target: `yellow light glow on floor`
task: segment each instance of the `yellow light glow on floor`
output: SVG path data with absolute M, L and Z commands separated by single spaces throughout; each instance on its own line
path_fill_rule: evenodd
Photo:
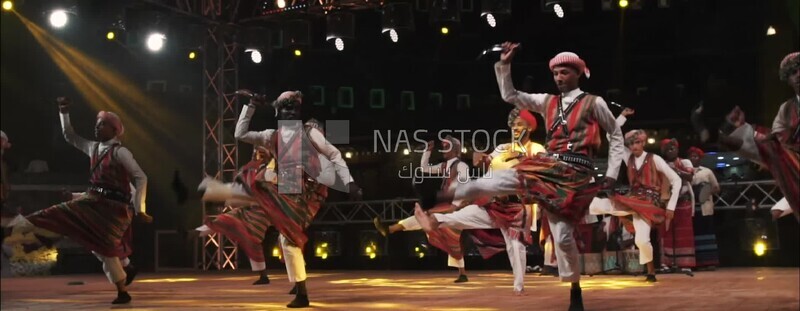
M 150 279 L 138 280 L 135 282 L 140 283 L 167 283 L 186 282 L 194 282 L 199 280 L 196 278 L 159 278 L 157 279 Z

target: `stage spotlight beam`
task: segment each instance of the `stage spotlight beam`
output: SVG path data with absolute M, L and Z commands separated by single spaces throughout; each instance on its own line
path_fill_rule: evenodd
M 3 10 L 8 11 L 12 10 L 14 5 L 13 4 L 13 3 L 14 2 L 6 0 L 8 1 L 3 1 L 2 6 Z

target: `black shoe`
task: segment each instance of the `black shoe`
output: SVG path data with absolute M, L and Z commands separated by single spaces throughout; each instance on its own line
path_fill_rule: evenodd
M 294 300 L 292 300 L 288 305 L 287 303 L 287 308 L 301 308 L 308 307 L 310 304 L 307 295 L 297 295 Z
M 656 276 L 653 274 L 648 274 L 646 277 L 645 282 L 652 283 L 658 282 L 657 281 Z
M 456 283 L 461 283 L 468 282 L 468 277 L 466 275 L 462 274 L 460 274 L 458 278 L 453 282 Z
M 126 281 L 125 286 L 129 285 L 133 282 L 135 278 L 138 273 L 138 269 L 134 266 L 129 264 L 127 267 L 123 267 L 124 270 L 127 276 L 126 277 Z
M 263 285 L 270 284 L 270 279 L 267 277 L 269 276 L 260 276 L 258 280 L 257 280 L 251 285 Z
M 295 284 L 291 290 L 290 290 L 288 294 L 292 295 L 296 295 L 297 293 L 297 285 Z
M 374 219 L 373 217 L 373 223 L 375 227 L 382 236 L 387 237 L 389 233 L 389 228 L 383 224 L 382 224 L 380 219 L 379 217 L 375 217 Z
M 571 290 L 569 311 L 582 311 L 584 310 L 582 297 L 582 293 L 580 288 L 573 288 Z
M 112 304 L 124 304 L 129 303 L 132 299 L 130 295 L 126 292 L 118 292 L 118 295 L 116 299 L 112 301 Z

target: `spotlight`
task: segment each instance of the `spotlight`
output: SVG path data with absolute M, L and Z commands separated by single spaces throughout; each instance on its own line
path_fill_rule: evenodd
M 493 14 L 489 13 L 485 15 L 486 20 L 489 26 L 493 28 L 496 27 L 496 20 Z
M 753 250 L 757 257 L 758 256 L 762 256 L 766 253 L 767 247 L 766 243 L 762 240 L 758 240 L 754 245 Z
M 252 62 L 256 64 L 260 64 L 262 61 L 262 56 L 261 52 L 257 49 L 247 49 L 246 48 L 245 53 L 250 53 L 250 57 Z
M 443 35 L 445 35 L 449 34 L 449 28 L 447 27 L 441 27 L 441 30 L 440 30 Z
M 415 28 L 413 9 L 412 4 L 408 3 L 391 3 L 385 3 L 382 14 L 382 32 L 387 33 L 392 42 L 396 43 L 399 39 L 399 32 L 404 31 L 404 34 L 413 32 Z
M 116 35 L 114 31 L 108 31 L 106 35 L 107 40 L 114 40 L 116 37 Z
M 302 53 L 300 49 L 296 49 L 294 50 L 294 54 L 297 58 L 298 57 L 302 56 Z
M 275 246 L 272 250 L 272 256 L 280 259 L 282 258 L 282 254 L 280 248 L 277 246 Z
M 339 38 L 336 38 L 334 42 L 335 46 L 338 51 L 343 51 L 344 49 L 344 43 L 343 39 Z
M 157 52 L 161 50 L 163 48 L 166 38 L 164 34 L 156 32 L 149 34 L 146 41 L 146 45 L 149 50 L 153 52 Z
M 553 5 L 553 7 L 555 14 L 558 18 L 564 18 L 565 14 L 565 12 L 561 4 L 557 3 Z
M 461 150 L 462 153 L 467 153 L 467 151 L 468 151 L 466 147 L 463 147 Z
M 286 1 L 284 0 L 277 0 L 276 2 L 276 6 L 281 9 L 285 8 L 286 6 Z
M 348 152 L 345 153 L 345 158 L 349 159 L 352 158 L 352 153 L 348 151 Z
M 324 260 L 328 258 L 329 254 L 328 249 L 329 244 L 327 242 L 323 242 L 323 243 L 318 244 L 315 250 L 315 256 L 319 257 Z
M 57 28 L 63 28 L 68 22 L 68 16 L 66 11 L 64 10 L 59 10 L 61 9 L 52 12 L 49 16 L 49 21 L 52 27 Z
M 647 140 L 647 144 L 651 144 L 651 145 L 655 143 L 656 142 L 655 138 L 648 138 Z
M 766 35 L 768 36 L 772 36 L 776 34 L 777 33 L 775 28 L 773 26 L 769 26 L 767 30 L 767 31 Z
M 3 10 L 8 11 L 12 10 L 13 8 L 13 2 L 11 1 L 3 1 L 2 6 Z
M 409 155 L 410 153 L 409 148 L 408 150 L 407 148 L 403 150 L 403 154 L 405 155 Z
M 500 20 L 510 18 L 511 12 L 511 0 L 483 0 L 481 6 L 481 12 L 480 16 L 486 19 L 487 24 L 492 28 L 495 28 Z
M 629 1 L 625 0 L 620 0 L 618 3 L 619 7 L 624 9 L 628 7 Z
M 190 60 L 194 60 L 196 57 L 197 56 L 195 51 L 190 51 L 188 55 L 188 57 Z

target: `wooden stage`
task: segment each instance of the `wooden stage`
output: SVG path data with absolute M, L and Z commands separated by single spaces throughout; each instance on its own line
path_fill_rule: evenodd
M 310 273 L 308 286 L 313 309 L 324 310 L 567 310 L 569 286 L 553 277 L 545 277 L 534 274 L 526 275 L 526 296 L 513 296 L 511 271 L 471 271 L 468 283 L 454 284 L 455 270 L 442 271 L 335 271 Z M 583 282 L 585 310 L 800 310 L 800 268 L 724 268 L 713 272 L 698 272 L 692 278 L 681 274 L 658 275 L 659 282 L 654 284 L 645 283 L 642 276 L 584 276 Z M 222 272 L 142 273 L 130 287 L 133 303 L 112 308 L 139 310 L 281 310 L 293 297 L 287 294 L 291 287 L 282 271 L 274 270 L 269 285 L 250 285 L 257 277 L 244 271 Z M 112 309 L 110 302 L 117 293 L 101 274 L 19 278 L 2 278 L 1 310 L 89 310 Z M 83 282 L 83 285 L 67 285 L 72 282 Z

